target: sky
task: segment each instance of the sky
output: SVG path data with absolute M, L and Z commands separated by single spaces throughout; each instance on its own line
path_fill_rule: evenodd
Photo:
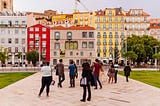
M 122 7 L 125 11 L 129 11 L 129 9 L 143 9 L 146 13 L 150 14 L 152 18 L 160 18 L 160 7 L 159 9 L 160 4 L 160 0 L 79 0 L 81 1 L 81 5 L 79 2 L 77 7 L 79 11 L 95 11 L 101 9 L 109 8 L 113 8 Z M 20 12 L 27 11 L 38 12 L 42 12 L 49 9 L 55 10 L 59 13 L 63 12 L 64 13 L 73 13 L 73 12 L 75 5 L 75 0 L 13 0 L 14 6 L 14 11 L 22 11 Z M 86 8 L 83 7 L 85 6 Z

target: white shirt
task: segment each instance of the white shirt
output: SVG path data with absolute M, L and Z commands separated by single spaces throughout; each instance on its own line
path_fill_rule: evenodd
M 116 70 L 118 70 L 119 65 L 118 64 L 114 64 L 115 71 Z
M 42 77 L 45 77 L 52 76 L 52 72 L 50 71 L 52 71 L 50 66 L 43 66 L 41 69 L 42 73 Z

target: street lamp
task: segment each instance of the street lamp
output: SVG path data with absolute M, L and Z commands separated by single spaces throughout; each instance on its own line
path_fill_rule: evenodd
M 40 66 L 40 54 L 41 48 L 40 50 L 41 45 L 40 47 L 40 40 L 41 42 L 40 37 L 39 35 L 39 68 Z
M 157 47 L 159 46 L 154 46 L 155 50 L 155 55 L 157 52 Z M 157 66 L 157 59 L 155 59 L 155 66 Z

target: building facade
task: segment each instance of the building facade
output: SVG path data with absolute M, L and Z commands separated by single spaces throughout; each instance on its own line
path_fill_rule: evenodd
M 126 11 L 125 22 L 125 29 L 127 37 L 131 36 L 132 34 L 140 36 L 147 35 L 149 35 L 150 19 L 150 15 L 144 12 L 143 9 L 130 9 L 127 13 Z
M 0 12 L 5 10 L 6 11 L 13 11 L 13 0 L 0 0 Z
M 150 35 L 157 39 L 159 42 L 160 40 L 160 18 L 152 18 L 154 19 L 150 19 Z
M 112 61 L 119 58 L 117 57 L 121 57 L 121 52 L 120 54 L 121 48 L 121 42 L 125 37 L 125 33 L 124 29 L 125 21 L 124 22 L 125 15 L 124 10 L 123 12 L 122 8 L 106 8 L 105 10 L 101 10 L 95 11 L 95 22 L 94 26 L 96 29 L 96 35 L 97 43 L 96 41 L 97 47 L 97 57 L 102 61 L 105 63 L 106 62 L 114 62 Z
M 59 61 L 59 59 L 63 59 L 63 63 L 66 65 L 69 65 L 70 61 L 73 60 L 74 60 L 77 65 L 81 65 L 82 64 L 84 59 L 88 59 L 90 63 L 94 61 L 95 61 L 96 55 L 96 51 L 95 53 L 96 48 L 95 39 L 95 29 L 92 27 L 87 26 L 83 27 L 77 26 L 66 27 L 68 28 L 61 26 L 56 26 L 51 29 L 51 40 L 50 44 L 51 46 L 50 50 L 51 64 L 56 65 Z
M 7 48 L 8 50 L 8 54 L 9 58 L 7 63 L 10 64 L 17 64 L 24 61 L 25 59 L 25 53 L 27 49 L 26 47 L 27 45 L 27 31 L 26 33 L 27 27 L 27 20 L 26 13 L 16 13 L 9 11 L 10 12 L 3 11 L 3 14 L 0 15 L 0 47 L 3 48 Z
M 50 28 L 45 26 L 40 25 L 42 24 L 36 24 L 38 25 L 31 26 L 27 28 L 27 52 L 30 52 L 32 50 L 36 50 L 39 54 L 40 52 L 41 60 L 42 61 L 50 61 Z

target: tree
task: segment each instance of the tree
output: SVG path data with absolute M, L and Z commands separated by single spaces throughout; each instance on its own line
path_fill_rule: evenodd
M 7 49 L 4 49 L 4 51 L 0 51 L 0 61 L 3 63 L 1 64 L 5 64 L 5 61 L 9 58 L 7 53 Z
M 136 55 L 135 52 L 131 51 L 127 51 L 129 52 L 123 54 L 122 56 L 125 58 L 127 58 L 130 62 L 134 62 L 138 57 L 137 53 Z
M 27 60 L 30 62 L 31 61 L 34 67 L 36 64 L 36 63 L 39 59 L 39 53 L 37 51 L 33 50 L 27 53 L 26 54 Z
M 138 56 L 136 61 L 138 65 L 139 66 L 141 62 L 147 63 L 149 61 L 153 59 L 152 56 L 153 55 L 155 50 L 155 46 L 157 46 L 157 52 L 159 52 L 160 42 L 156 39 L 151 36 L 145 35 L 144 35 L 140 37 L 141 36 L 132 35 L 132 36 L 127 38 L 127 51 L 134 51 Z

